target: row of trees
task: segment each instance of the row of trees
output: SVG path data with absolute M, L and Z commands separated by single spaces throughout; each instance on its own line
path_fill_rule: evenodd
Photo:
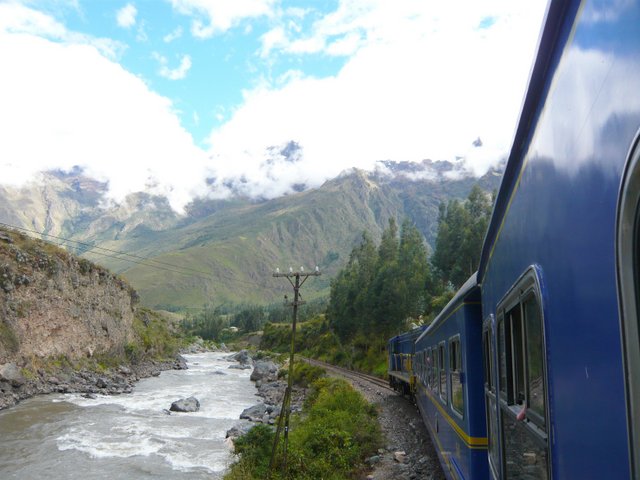
M 376 336 L 385 336 L 398 328 L 405 318 L 418 315 L 423 311 L 425 298 L 424 288 L 429 276 L 429 268 L 426 248 L 421 235 L 415 226 L 406 221 L 402 225 L 398 239 L 398 229 L 394 219 L 390 219 L 388 226 L 383 233 L 380 245 L 376 247 L 369 235 L 364 232 L 361 242 L 352 251 L 347 264 L 332 282 L 327 315 L 331 326 L 342 341 L 353 338 L 356 333 L 367 332 Z
M 465 201 L 455 200 L 440 205 L 438 233 L 434 252 L 429 259 L 423 237 L 414 225 L 407 221 L 403 222 L 399 232 L 395 220 L 391 219 L 382 236 L 381 243 L 377 247 L 368 234 L 364 233 L 361 241 L 351 252 L 348 263 L 332 282 L 327 317 L 332 328 L 343 342 L 370 336 L 386 338 L 404 329 L 408 320 L 420 321 L 420 316 L 429 321 L 445 306 L 455 292 L 478 267 L 481 247 L 490 216 L 493 201 L 492 196 L 475 186 Z
M 366 348 L 371 345 L 371 338 L 384 339 L 406 328 L 408 320 L 428 322 L 436 316 L 466 279 L 477 269 L 482 243 L 490 217 L 493 198 L 476 185 L 465 200 L 452 200 L 440 206 L 437 236 L 433 253 L 429 256 L 423 236 L 411 222 L 405 220 L 399 229 L 394 219 L 390 219 L 377 246 L 367 232 L 363 233 L 360 243 L 353 248 L 347 264 L 332 281 L 329 299 L 310 301 L 299 310 L 299 320 L 304 321 L 326 311 L 330 327 L 345 345 L 359 343 Z M 242 333 L 260 330 L 267 321 L 277 323 L 291 321 L 291 308 L 282 304 L 263 307 L 255 305 L 235 305 L 207 306 L 197 314 L 186 317 L 182 325 L 187 332 L 207 339 L 221 341 L 228 326 L 236 326 Z
M 290 322 L 292 317 L 291 307 L 287 304 L 276 304 L 265 306 L 246 304 L 205 305 L 202 310 L 196 313 L 187 313 L 182 323 L 182 327 L 187 334 L 195 335 L 207 340 L 220 341 L 227 341 L 229 336 L 227 331 L 228 327 L 237 327 L 242 333 L 253 332 L 261 330 L 267 321 L 277 323 Z M 326 311 L 327 299 L 318 299 L 309 301 L 299 309 L 298 317 L 302 322 L 314 317 Z

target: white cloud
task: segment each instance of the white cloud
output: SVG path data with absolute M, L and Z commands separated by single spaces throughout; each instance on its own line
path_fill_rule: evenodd
M 104 56 L 94 45 L 54 41 L 29 33 L 10 33 L 3 29 L 0 33 L 0 64 L 4 73 L 0 76 L 0 173 L 2 183 L 19 184 L 34 179 L 37 172 L 55 168 L 70 169 L 76 164 L 96 178 L 109 182 L 109 196 L 119 200 L 129 193 L 144 190 L 167 195 L 172 205 L 178 210 L 204 187 L 206 155 L 195 146 L 191 137 L 182 127 L 170 101 L 149 90 L 143 81 Z M 31 16 L 39 21 L 37 30 L 55 34 L 57 38 L 69 37 L 51 18 Z M 0 17 L 6 25 L 8 9 L 0 4 Z
M 244 188 L 265 195 L 278 189 L 265 173 L 267 147 L 295 140 L 304 150 L 304 158 L 282 174 L 284 182 L 318 185 L 348 167 L 372 168 L 377 160 L 452 160 L 463 156 L 472 172 L 479 174 L 500 160 L 509 150 L 533 57 L 544 8 L 543 2 L 464 2 L 460 5 L 449 2 L 343 0 L 336 11 L 316 22 L 311 33 L 297 35 L 282 22 L 263 37 L 260 54 L 267 57 L 272 53 L 304 55 L 315 53 L 351 56 L 337 76 L 319 79 L 297 74 L 285 77 L 285 83 L 262 84 L 244 95 L 244 101 L 227 123 L 215 129 L 210 135 L 211 154 L 216 163 L 214 175 L 220 180 L 238 178 L 244 174 Z M 481 22 L 490 15 L 495 21 L 480 29 Z M 480 136 L 483 146 L 476 148 L 471 144 Z
M 188 55 L 183 55 L 180 64 L 177 68 L 172 69 L 168 67 L 168 62 L 167 58 L 154 51 L 152 55 L 159 63 L 160 67 L 158 73 L 161 76 L 170 80 L 179 80 L 185 78 L 192 65 L 191 57 Z
M 262 44 L 261 51 L 261 56 L 264 58 L 268 57 L 271 52 L 274 48 L 278 48 L 288 43 L 285 31 L 282 27 L 276 27 L 261 36 L 261 40 Z
M 147 42 L 148 40 L 148 36 L 146 32 L 146 23 L 143 21 L 141 21 L 138 26 L 137 32 L 136 35 L 136 40 L 139 42 Z
M 276 57 L 290 59 L 291 71 L 275 73 L 244 93 L 243 102 L 235 110 L 216 107 L 210 117 L 225 122 L 210 133 L 210 152 L 200 150 L 180 123 L 171 101 L 152 92 L 143 81 L 112 61 L 124 48 L 120 43 L 71 32 L 49 15 L 12 3 L 0 3 L 0 133 L 0 181 L 16 183 L 24 182 L 41 170 L 79 165 L 100 179 L 109 181 L 110 195 L 118 200 L 131 191 L 150 190 L 167 195 L 178 210 L 196 194 L 206 193 L 203 179 L 215 176 L 218 196 L 227 194 L 229 189 L 252 195 L 271 197 L 292 191 L 294 183 L 314 186 L 350 167 L 373 168 L 377 160 L 450 160 L 462 156 L 477 174 L 508 152 L 544 8 L 540 3 L 485 0 L 457 3 L 420 0 L 341 0 L 336 11 L 317 20 L 310 31 L 301 28 L 311 10 L 288 10 L 275 12 L 275 0 L 171 0 L 176 11 L 193 16 L 192 30 L 202 37 L 225 31 L 249 18 L 271 17 L 271 30 L 262 37 L 262 47 L 256 54 L 269 64 Z M 303 74 L 298 58 L 310 55 L 344 57 L 345 65 L 334 77 L 316 78 Z M 180 56 L 178 66 L 170 69 L 167 57 L 155 52 L 160 75 L 173 80 L 185 78 L 192 64 L 190 55 Z M 301 148 L 294 161 L 278 151 L 294 140 Z M 163 39 L 168 42 L 180 37 L 182 30 L 177 28 Z M 483 146 L 475 149 L 471 143 L 480 136 Z M 490 16 L 494 22 L 480 29 L 481 22 Z
M 129 3 L 124 7 L 117 11 L 116 17 L 118 26 L 125 28 L 129 28 L 135 25 L 136 21 L 137 9 L 133 4 Z
M 168 34 L 163 37 L 163 41 L 166 43 L 170 43 L 177 39 L 178 39 L 182 36 L 183 32 L 182 26 L 178 26 L 178 27 Z
M 194 17 L 191 31 L 194 36 L 200 38 L 208 38 L 218 33 L 222 33 L 237 25 L 244 20 L 264 16 L 271 16 L 277 1 L 272 0 L 171 0 L 173 8 L 180 13 Z
M 76 32 L 68 31 L 66 27 L 50 16 L 17 3 L 0 3 L 0 32 L 34 35 L 71 44 L 84 44 L 92 45 L 104 55 L 113 59 L 118 58 L 127 47 L 120 42 L 107 38 L 98 38 Z

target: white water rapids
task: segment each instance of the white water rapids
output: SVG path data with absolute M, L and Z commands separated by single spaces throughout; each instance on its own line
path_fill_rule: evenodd
M 99 396 L 95 399 L 86 399 L 77 394 L 42 396 L 25 401 L 13 408 L 0 412 L 0 479 L 146 479 L 220 479 L 232 460 L 230 446 L 225 439 L 225 431 L 241 422 L 239 416 L 243 409 L 259 402 L 253 383 L 249 381 L 250 370 L 228 369 L 233 364 L 223 359 L 229 354 L 207 353 L 185 356 L 189 370 L 162 372 L 160 376 L 141 380 L 132 393 L 116 396 Z M 173 401 L 194 395 L 200 402 L 200 411 L 193 413 L 165 413 Z

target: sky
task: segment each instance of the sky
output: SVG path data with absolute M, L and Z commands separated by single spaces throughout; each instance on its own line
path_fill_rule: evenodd
M 137 1 L 87 0 L 0 0 L 0 184 L 20 185 L 38 180 L 38 171 L 79 167 L 88 175 L 109 183 L 109 197 L 117 202 L 133 191 L 146 191 L 167 196 L 177 212 L 196 196 L 220 198 L 235 194 L 268 199 L 318 185 L 352 167 L 371 169 L 381 160 L 407 161 L 444 160 L 463 162 L 467 170 L 479 176 L 509 152 L 546 8 L 544 0 L 447 0 L 141 0 Z

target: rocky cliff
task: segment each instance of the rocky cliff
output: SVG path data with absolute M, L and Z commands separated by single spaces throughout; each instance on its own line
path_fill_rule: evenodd
M 86 260 L 78 258 L 50 244 L 29 238 L 16 232 L 0 229 L 0 364 L 11 362 L 21 366 L 36 358 L 63 357 L 70 360 L 102 354 L 120 354 L 134 338 L 133 322 L 134 318 L 134 305 L 137 296 L 134 290 L 121 279 L 102 268 Z

